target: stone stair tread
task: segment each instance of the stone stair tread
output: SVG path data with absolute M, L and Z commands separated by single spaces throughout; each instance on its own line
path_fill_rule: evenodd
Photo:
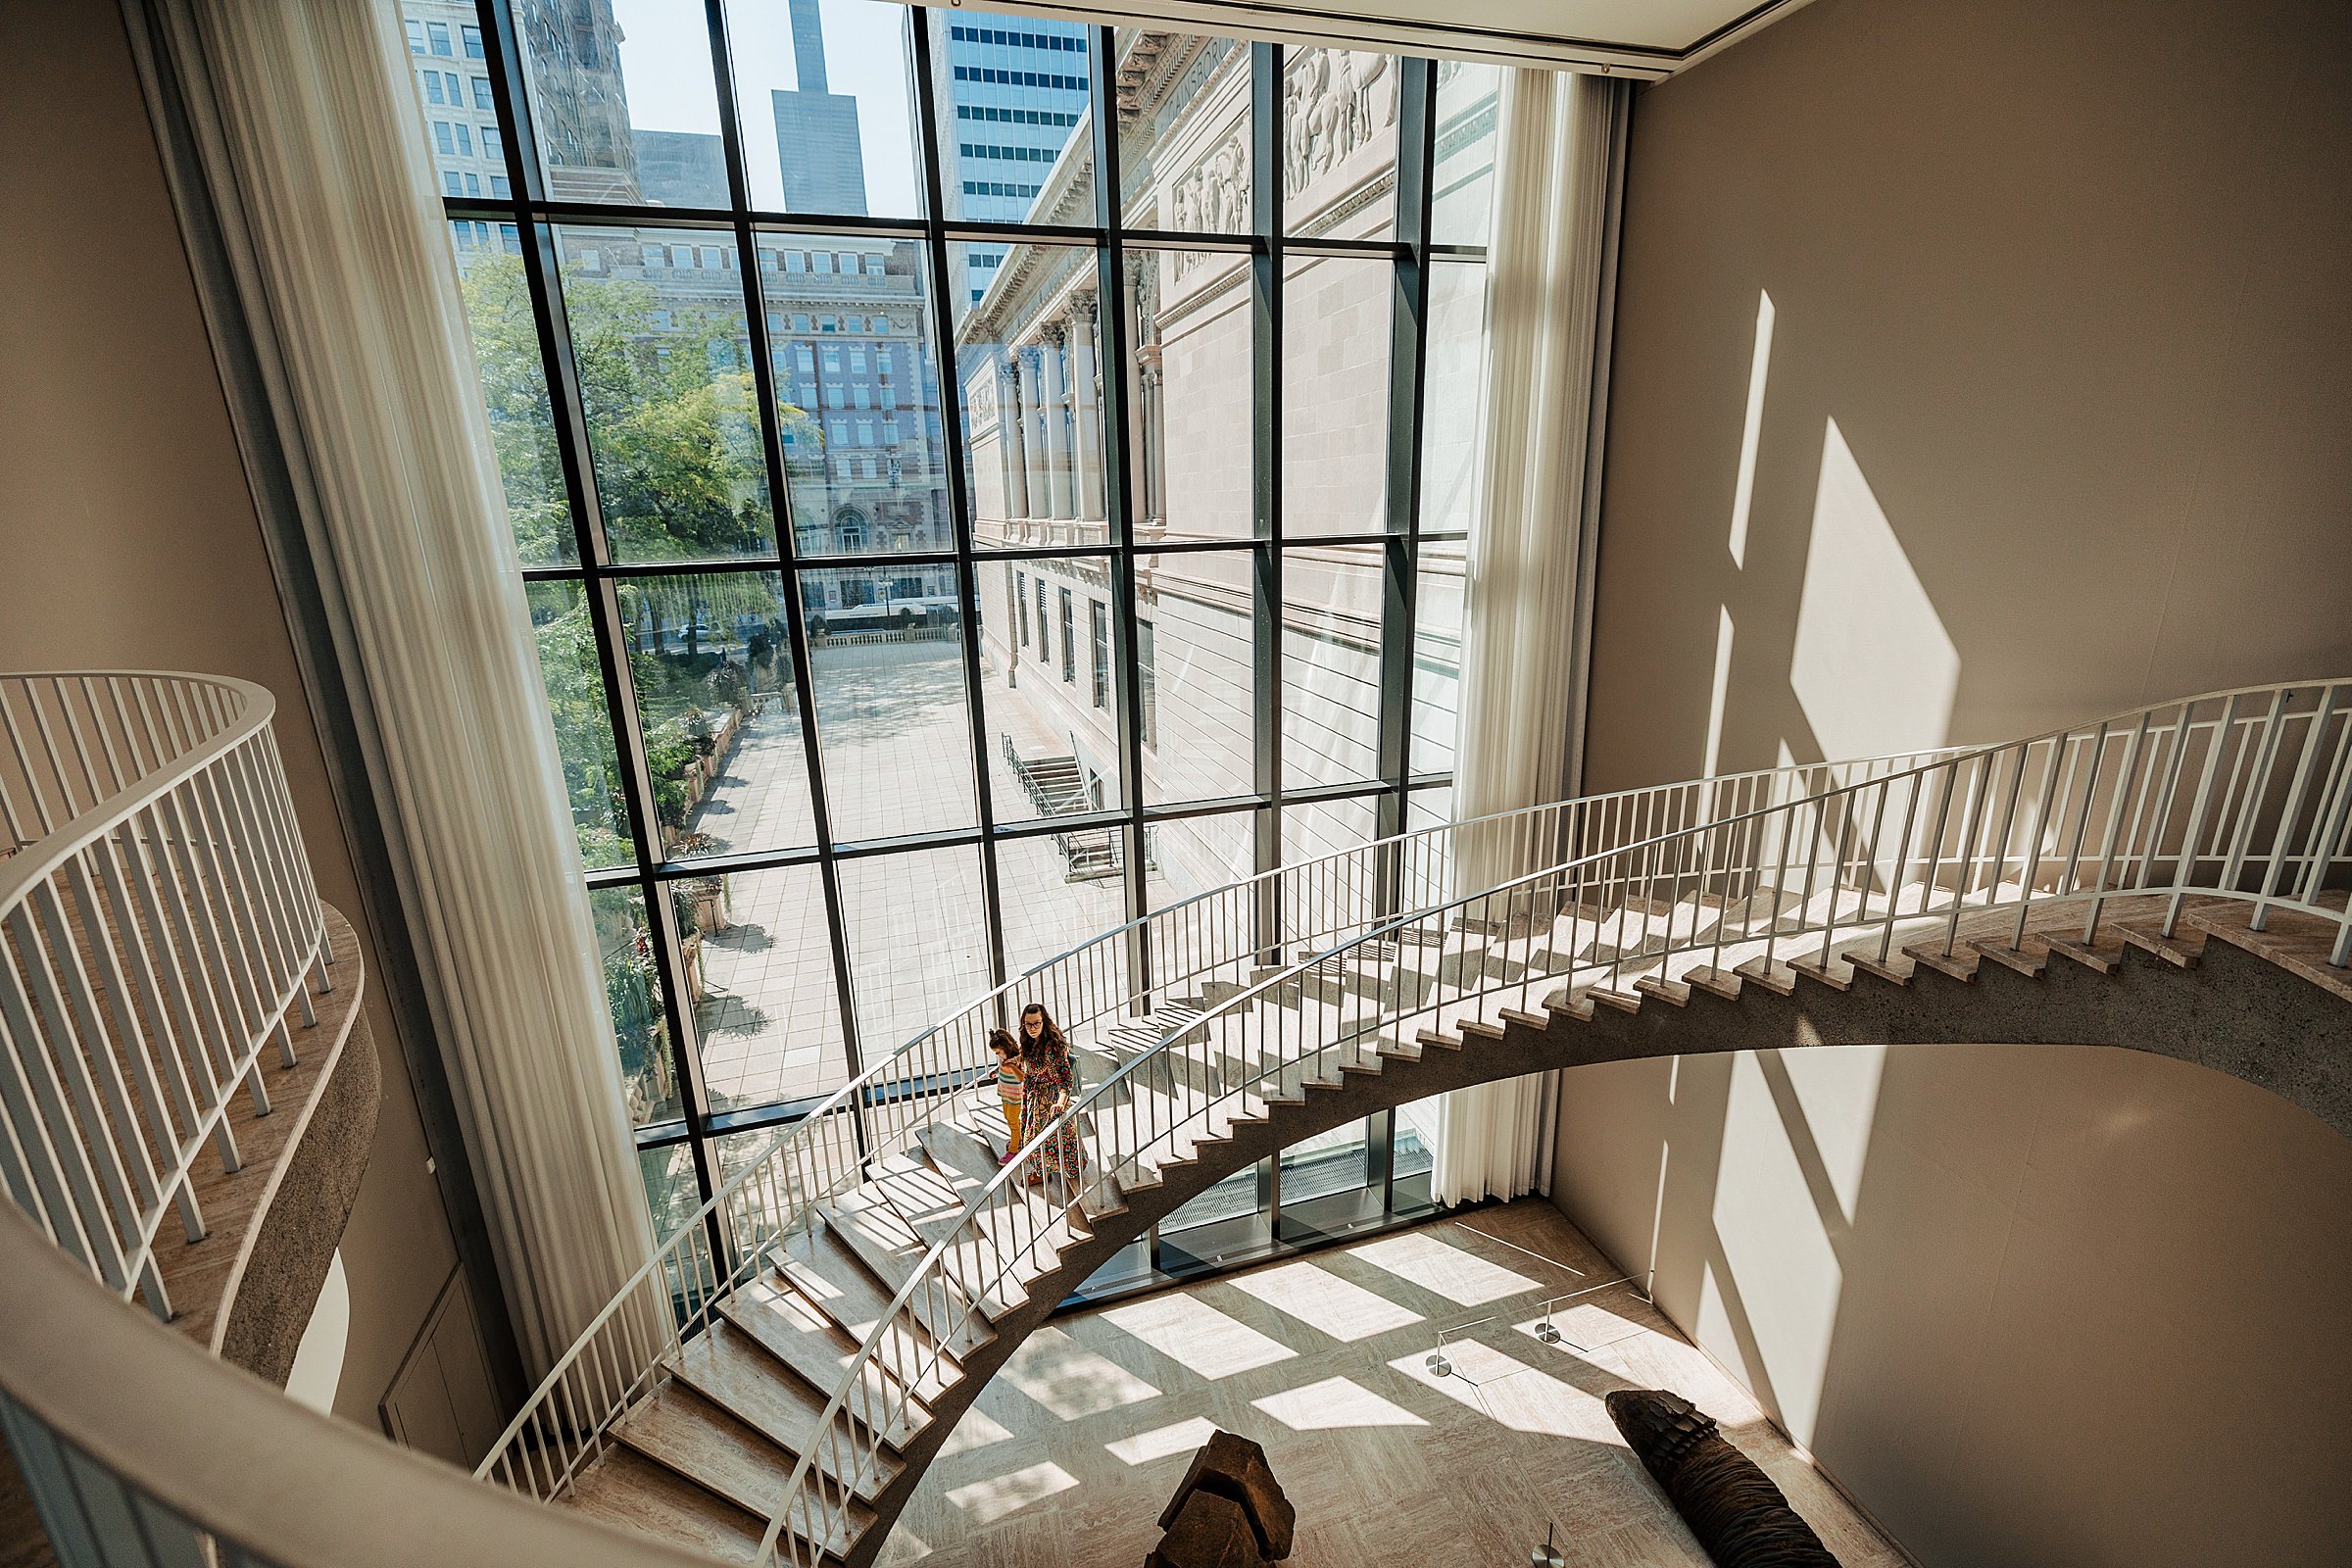
M 893 1269 L 902 1276 L 895 1284 L 876 1272 L 855 1245 L 820 1215 L 807 1232 L 789 1237 L 770 1252 L 790 1284 L 861 1343 L 879 1324 L 909 1269 Z M 919 1318 L 913 1324 L 900 1324 L 900 1342 L 891 1348 L 889 1364 L 894 1375 L 911 1379 L 918 1395 L 929 1399 L 939 1392 L 936 1380 L 945 1374 L 928 1370 L 938 1342 Z M 960 1374 L 959 1357 L 994 1336 L 969 1324 L 949 1342 L 947 1366 Z
M 725 1562 L 748 1564 L 756 1562 L 766 1521 L 628 1446 L 616 1445 L 562 1495 L 561 1503 L 602 1523 L 638 1535 L 685 1547 Z
M 2207 934 L 2200 930 L 2193 942 L 2183 940 L 2178 930 L 2171 938 L 2163 935 L 2160 921 L 2141 922 L 2123 920 L 2106 921 L 2127 945 L 2139 948 L 2178 967 L 2195 967 L 2201 958 Z
M 1640 976 L 1633 981 L 1635 991 L 1642 996 L 1655 998 L 1674 1006 L 1686 1006 L 1691 991 L 1688 984 L 1653 976 Z
M 1825 957 L 1811 957 L 1794 960 L 1788 966 L 1788 972 L 1793 977 L 1840 992 L 1850 989 L 1851 974 L 1841 974 L 1830 966 L 1838 961 L 1841 956 L 1833 954 Z
M 694 1390 L 796 1457 L 815 1452 L 819 1465 L 831 1472 L 831 1453 L 853 1454 L 863 1447 L 845 1419 L 832 1423 L 836 1443 L 823 1443 L 823 1413 L 833 1391 L 819 1395 L 781 1366 L 750 1336 L 723 1319 L 689 1341 L 670 1356 L 672 1372 Z M 902 1467 L 887 1451 L 877 1455 L 877 1472 L 858 1479 L 857 1494 L 870 1499 Z
M 893 1296 L 915 1276 L 930 1249 L 884 1197 L 859 1189 L 819 1209 L 829 1228 Z M 967 1351 L 991 1336 L 984 1312 L 974 1317 L 952 1285 L 940 1291 L 918 1291 L 906 1303 L 923 1331 L 958 1352 Z
M 616 1427 L 615 1435 L 637 1452 L 763 1521 L 782 1507 L 798 1456 L 781 1449 L 749 1425 L 688 1386 L 672 1382 L 639 1403 Z M 874 1518 L 871 1508 L 853 1496 L 846 1532 L 837 1521 L 824 1547 L 837 1555 L 844 1554 Z M 815 1501 L 819 1494 L 813 1480 L 804 1480 L 803 1490 Z
M 2100 974 L 2112 974 L 2121 964 L 2126 946 L 2120 943 L 2110 946 L 2095 946 L 2073 939 L 2044 936 L 2040 939 L 2051 954 L 2066 957 Z
M 1894 985 L 1908 985 L 1913 971 L 1867 956 L 1848 953 L 1842 956 L 1853 968 L 1862 973 Z
M 2029 977 L 2038 977 L 2046 965 L 2048 953 L 2013 947 L 2004 942 L 1989 939 L 1972 940 L 1969 945 L 1982 956 Z
M 1980 957 L 1973 950 L 1958 948 L 1947 956 L 1938 943 L 1927 942 L 1905 946 L 1901 951 L 1921 966 L 1962 981 L 1974 980 Z
M 859 1344 L 782 1279 L 762 1277 L 750 1280 L 718 1304 L 722 1315 L 808 1385 L 827 1394 L 838 1387 Z M 865 1394 L 844 1401 L 850 1417 L 871 1428 L 887 1413 L 880 1436 L 893 1446 L 901 1446 L 930 1419 L 928 1409 L 885 1367 L 870 1357 L 859 1377 Z

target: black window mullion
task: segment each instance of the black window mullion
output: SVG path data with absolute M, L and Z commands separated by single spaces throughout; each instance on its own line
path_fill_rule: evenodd
M 951 298 L 949 246 L 940 223 L 946 212 L 939 165 L 940 131 L 931 51 L 930 10 L 914 7 L 907 12 L 907 29 L 912 43 L 920 147 L 916 154 L 924 184 L 928 223 L 925 244 L 929 265 L 940 423 L 945 448 L 950 502 L 949 522 L 959 600 L 958 632 L 963 661 L 975 801 L 981 837 L 980 858 L 987 953 L 992 990 L 1007 979 L 1007 958 L 992 794 L 988 772 L 987 727 L 979 648 L 982 615 L 972 543 L 972 515 L 965 471 L 964 435 L 960 404 L 962 381 L 956 346 L 955 301 Z M 999 1024 L 1006 1023 L 999 1001 Z
M 1423 408 L 1426 385 L 1427 321 L 1430 282 L 1427 248 L 1434 181 L 1432 175 L 1435 72 L 1426 59 L 1400 61 L 1396 224 L 1403 246 L 1393 271 L 1389 416 L 1386 489 L 1390 535 L 1384 545 L 1383 638 L 1378 719 L 1378 772 L 1392 790 L 1381 800 L 1376 831 L 1382 839 L 1401 831 L 1412 726 L 1412 679 L 1416 635 Z M 1400 883 L 1395 855 L 1384 856 L 1379 877 L 1379 912 L 1395 913 Z
M 1125 911 L 1129 922 L 1139 921 L 1149 910 L 1141 688 L 1134 541 L 1131 413 L 1126 396 L 1131 348 L 1127 340 L 1128 308 L 1134 281 L 1128 270 L 1120 195 L 1123 186 L 1113 76 L 1117 44 L 1115 28 L 1091 28 L 1090 133 L 1095 172 L 1096 217 L 1105 238 L 1098 253 L 1098 371 L 1101 383 L 1104 513 L 1109 528 L 1115 683 L 1113 720 L 1125 777 Z M 1130 991 L 1148 1003 L 1152 986 L 1150 942 L 1139 924 L 1126 941 Z
M 1253 867 L 1261 873 L 1275 869 L 1282 861 L 1282 731 L 1283 519 L 1281 472 L 1284 214 L 1281 125 L 1282 45 L 1250 43 L 1252 223 L 1260 245 L 1252 254 L 1252 393 L 1254 414 L 1251 469 L 1257 537 L 1253 591 L 1255 788 L 1267 803 L 1257 813 Z M 1269 877 L 1261 884 L 1256 940 L 1261 953 L 1271 954 L 1280 942 L 1282 914 L 1278 879 Z

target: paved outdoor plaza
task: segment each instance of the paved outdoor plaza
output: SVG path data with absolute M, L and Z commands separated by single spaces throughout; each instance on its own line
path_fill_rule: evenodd
M 846 1056 L 818 869 L 809 864 L 729 875 L 726 929 L 705 933 L 701 951 L 703 998 L 694 1015 L 714 1111 L 828 1093 L 846 1080 Z M 814 656 L 817 717 L 834 832 L 845 843 L 973 826 L 977 819 L 960 651 L 953 640 L 822 648 Z M 842 858 L 839 870 L 858 1027 L 868 1062 L 985 993 L 989 984 L 979 850 L 959 847 Z M 746 726 L 690 827 L 712 836 L 715 855 L 808 847 L 815 833 L 798 707 L 786 693 L 770 697 Z M 997 854 L 1009 971 L 1015 974 L 1117 924 L 1127 917 L 1119 880 L 1068 880 L 1065 857 L 1051 835 L 1000 843 Z M 982 696 L 990 740 L 984 761 L 1000 822 L 1036 817 L 999 740 L 1009 727 L 1026 753 L 1051 744 L 994 667 L 984 663 Z M 1154 875 L 1154 903 L 1187 892 Z

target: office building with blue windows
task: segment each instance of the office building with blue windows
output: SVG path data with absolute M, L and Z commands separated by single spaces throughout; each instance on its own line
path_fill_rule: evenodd
M 1083 160 L 1085 149 L 1071 146 L 1073 132 L 1088 105 L 1089 73 L 1086 28 L 1077 24 L 1037 19 L 909 10 L 910 25 L 926 22 L 932 29 L 931 67 L 941 113 L 940 174 L 948 218 L 1015 222 L 1025 219 L 1054 165 L 1065 155 Z M 983 297 L 1006 252 L 1001 246 L 963 246 L 955 261 L 963 299 L 976 303 Z

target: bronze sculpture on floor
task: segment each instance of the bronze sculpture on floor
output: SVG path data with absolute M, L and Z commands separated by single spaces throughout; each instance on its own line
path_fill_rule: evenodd
M 1666 1391 L 1621 1390 L 1606 1395 L 1604 1402 L 1611 1419 L 1719 1568 L 1838 1568 L 1836 1559 L 1764 1472 L 1719 1434 L 1716 1422 L 1682 1397 Z
M 1145 1568 L 1262 1568 L 1290 1557 L 1297 1513 L 1272 1476 L 1263 1448 L 1253 1441 L 1217 1430 L 1197 1454 L 1159 1520 L 1164 1537 L 1146 1560 Z

